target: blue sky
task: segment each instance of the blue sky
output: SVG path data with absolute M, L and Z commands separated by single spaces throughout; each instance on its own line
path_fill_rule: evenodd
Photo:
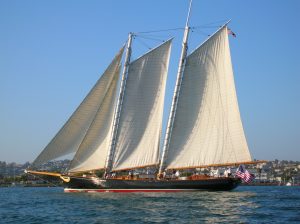
M 157 0 L 141 1 L 137 0 L 85 1 L 74 0 L 32 1 L 0 0 L 0 7 L 0 130 L 0 160 L 20 162 L 32 161 L 57 132 L 88 92 L 125 41 L 129 32 L 156 30 L 184 27 L 188 5 L 188 0 Z M 299 46 L 300 34 L 298 22 L 300 21 L 300 1 L 296 0 L 281 1 L 277 0 L 228 1 L 214 0 L 194 0 L 190 23 L 191 27 L 207 25 L 190 34 L 190 51 L 202 42 L 226 20 L 231 19 L 230 28 L 237 34 L 237 38 L 230 38 L 232 58 L 240 110 L 247 139 L 253 158 L 271 160 L 275 159 L 300 160 L 300 69 Z M 154 34 L 153 40 L 138 38 L 134 41 L 134 57 L 148 50 L 146 46 L 154 46 L 161 43 L 155 39 L 162 40 L 174 36 L 166 97 L 166 110 L 168 112 L 174 85 L 182 37 L 182 30 Z

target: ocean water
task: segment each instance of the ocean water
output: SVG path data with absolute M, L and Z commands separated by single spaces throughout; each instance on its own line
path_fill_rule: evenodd
M 0 223 L 14 223 L 29 224 L 36 223 L 40 224 L 51 223 L 57 224 L 62 223 L 81 223 L 85 224 L 102 223 L 205 223 L 300 223 L 300 187 L 252 187 L 248 187 L 242 186 L 231 192 L 192 192 L 186 193 L 64 193 L 62 188 L 0 188 Z

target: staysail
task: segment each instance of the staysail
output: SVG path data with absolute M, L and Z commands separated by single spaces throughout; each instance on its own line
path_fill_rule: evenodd
M 252 161 L 248 148 L 241 121 L 236 94 L 231 61 L 227 27 L 224 26 L 187 57 L 174 122 L 165 164 L 166 169 L 173 169 L 201 167 L 206 165 L 221 164 Z
M 171 39 L 129 64 L 125 92 L 116 139 L 115 151 L 112 170 L 120 170 L 148 166 L 158 164 L 159 154 L 159 140 L 161 135 L 163 108 L 166 81 L 171 47 Z
M 93 127 L 97 126 L 94 121 L 99 119 L 99 113 L 102 109 L 106 112 L 109 111 L 111 106 L 108 98 L 112 97 L 113 93 L 112 92 L 115 87 L 116 78 L 119 74 L 120 63 L 123 52 L 123 47 L 98 81 L 80 105 L 60 130 L 35 160 L 32 165 L 32 167 L 36 167 L 44 163 L 49 161 L 76 151 L 78 150 L 88 131 L 93 123 Z M 90 155 L 95 148 L 95 144 L 94 148 L 87 152 L 83 149 L 79 152 L 79 154 L 83 153 L 85 156 Z M 86 142 L 90 140 L 89 136 L 84 144 L 94 144 L 90 142 Z M 76 158 L 76 161 L 84 162 L 82 158 Z M 73 163 L 74 167 L 80 165 Z M 94 134 L 91 132 L 90 136 Z M 106 108 L 102 108 L 103 105 Z

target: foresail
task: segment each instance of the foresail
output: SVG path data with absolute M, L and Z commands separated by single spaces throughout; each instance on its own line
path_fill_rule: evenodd
M 167 156 L 166 165 L 167 169 L 180 168 L 199 167 L 207 165 L 251 161 L 251 157 L 248 148 L 241 121 L 235 89 L 228 38 L 227 27 L 224 27 L 217 32 L 191 54 L 187 58 L 175 117 Z
M 149 52 L 138 59 L 132 62 L 129 66 L 125 92 L 119 125 L 116 140 L 116 145 L 113 166 L 113 170 L 119 170 L 153 165 L 158 164 L 159 154 L 159 142 L 161 134 L 163 107 L 167 74 L 170 54 L 171 40 L 170 40 Z
M 96 114 L 104 101 L 107 94 L 111 88 L 111 84 L 114 80 L 116 75 L 119 71 L 120 62 L 123 51 L 123 47 L 98 81 L 80 105 L 60 130 L 35 160 L 32 165 L 32 167 L 36 167 L 46 162 L 77 151 L 91 125 L 95 119 Z
M 98 111 L 86 135 L 74 157 L 71 163 L 69 168 L 69 172 L 79 172 L 92 170 L 103 169 L 105 168 L 105 162 L 108 151 L 112 127 L 112 120 L 113 116 L 116 97 L 116 92 L 119 76 L 120 68 L 114 73 L 114 78 Z

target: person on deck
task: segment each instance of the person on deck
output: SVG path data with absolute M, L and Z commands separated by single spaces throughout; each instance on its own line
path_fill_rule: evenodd
M 128 175 L 128 179 L 132 179 L 133 177 L 133 172 L 131 171 L 129 171 Z
M 225 170 L 224 175 L 226 177 L 230 177 L 231 175 L 231 169 L 229 168 Z
M 231 170 L 230 166 L 227 170 L 227 176 L 230 177 L 231 175 Z

